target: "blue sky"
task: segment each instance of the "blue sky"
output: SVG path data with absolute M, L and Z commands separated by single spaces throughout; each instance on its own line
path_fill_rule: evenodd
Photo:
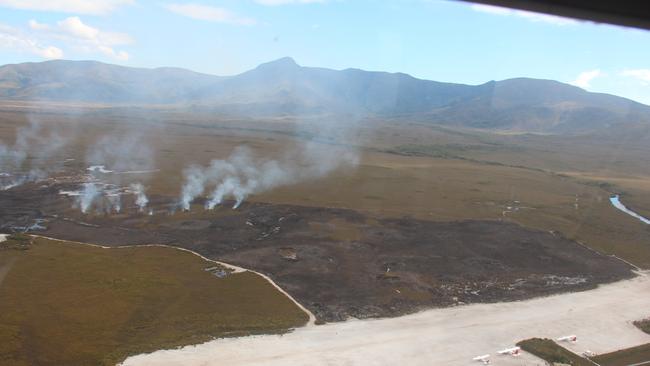
M 0 0 L 0 64 L 61 58 L 68 59 L 92 59 L 130 66 L 151 67 L 174 66 L 217 75 L 231 75 L 250 69 L 261 63 L 289 55 L 302 65 L 342 69 L 351 67 L 364 69 L 406 73 L 425 79 L 473 84 L 522 76 L 571 82 L 588 90 L 616 94 L 650 104 L 650 32 L 453 1 L 399 0 L 392 1 L 366 0 L 228 0 L 217 1 L 76 0 Z

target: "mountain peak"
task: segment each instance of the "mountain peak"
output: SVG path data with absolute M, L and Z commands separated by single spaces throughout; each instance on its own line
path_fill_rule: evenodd
M 257 69 L 292 69 L 300 67 L 293 58 L 289 57 L 284 57 L 279 59 L 258 65 Z

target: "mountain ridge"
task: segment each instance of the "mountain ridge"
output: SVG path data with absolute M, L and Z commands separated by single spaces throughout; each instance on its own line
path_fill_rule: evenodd
M 285 57 L 232 76 L 217 76 L 174 67 L 138 68 L 108 64 L 96 61 L 76 61 L 60 60 L 0 65 L 0 99 L 11 100 L 148 104 L 201 105 L 226 114 L 261 117 L 295 115 L 348 115 L 417 120 L 436 124 L 476 128 L 541 132 L 580 133 L 623 125 L 650 124 L 650 107 L 625 98 L 603 93 L 592 93 L 578 87 L 552 80 L 521 77 L 472 85 L 418 79 L 408 74 L 364 70 L 353 68 L 341 70 L 300 66 L 293 58 Z

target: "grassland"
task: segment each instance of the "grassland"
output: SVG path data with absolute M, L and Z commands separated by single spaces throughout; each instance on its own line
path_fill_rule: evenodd
M 560 346 L 552 340 L 539 338 L 532 338 L 530 339 L 524 340 L 517 343 L 523 350 L 532 354 L 546 361 L 551 364 L 555 363 L 559 363 L 577 366 L 593 366 L 594 364 L 588 360 L 573 353 Z
M 254 201 L 320 207 L 348 208 L 388 217 L 412 217 L 435 221 L 471 219 L 508 220 L 531 228 L 557 232 L 607 254 L 614 254 L 644 268 L 650 268 L 650 229 L 642 223 L 613 208 L 607 199 L 612 192 L 621 193 L 625 205 L 645 216 L 650 216 L 650 166 L 645 162 L 650 150 L 646 136 L 549 136 L 526 134 L 500 134 L 394 121 L 351 121 L 353 141 L 333 132 L 319 133 L 319 139 L 335 150 L 355 149 L 360 155 L 360 165 L 355 168 L 336 172 L 324 178 L 282 187 L 250 197 Z M 259 156 L 270 158 L 277 157 L 317 133 L 327 121 L 296 120 L 289 117 L 264 120 L 238 120 L 185 111 L 137 110 L 86 110 L 85 114 L 69 115 L 54 111 L 39 113 L 11 110 L 0 111 L 0 138 L 10 142 L 17 127 L 36 117 L 45 126 L 53 126 L 73 139 L 56 159 L 85 156 L 92 143 L 105 134 L 143 133 L 143 143 L 152 146 L 155 164 L 159 171 L 144 178 L 149 193 L 169 197 L 178 196 L 183 179 L 181 171 L 191 163 L 207 165 L 211 159 L 226 157 L 236 146 L 247 145 Z M 83 158 L 76 161 L 83 170 Z M 126 177 L 119 177 L 124 185 Z
M 644 268 L 650 268 L 650 231 L 648 227 L 612 207 L 608 199 L 612 192 L 622 193 L 625 204 L 643 214 L 650 211 L 650 168 L 643 162 L 650 150 L 643 141 L 621 140 L 604 136 L 575 137 L 528 135 L 504 135 L 385 121 L 369 121 L 357 127 L 358 133 L 351 147 L 360 153 L 360 165 L 355 169 L 339 171 L 324 178 L 283 187 L 254 196 L 252 201 L 355 209 L 389 217 L 411 217 L 436 221 L 471 219 L 509 220 L 524 226 L 547 231 L 554 231 L 607 254 L 614 254 Z M 301 135 L 280 134 L 277 130 L 309 129 L 309 127 L 291 125 L 290 121 L 210 121 L 215 127 L 208 127 L 209 121 L 198 121 L 202 128 L 185 126 L 183 133 L 184 142 L 170 147 L 168 162 L 182 156 L 192 156 L 205 165 L 214 155 L 223 156 L 235 145 L 241 143 L 249 145 L 260 154 L 276 157 L 283 149 L 300 141 Z M 178 181 L 172 183 L 169 179 L 158 179 L 154 188 L 161 194 L 177 194 Z M 210 140 L 219 142 L 206 153 Z M 331 149 L 346 149 L 344 138 L 343 146 L 337 145 Z
M 634 322 L 634 325 L 644 332 L 650 334 L 650 318 L 646 319 L 645 319 L 637 321 Z
M 425 220 L 444 221 L 470 219 L 508 220 L 524 226 L 547 231 L 555 231 L 568 238 L 582 242 L 606 254 L 614 254 L 645 268 L 650 268 L 650 233 L 646 225 L 613 208 L 609 201 L 609 192 L 597 185 L 585 184 L 577 180 L 543 172 L 505 166 L 489 165 L 460 160 L 422 157 L 408 157 L 386 154 L 363 154 L 362 164 L 353 173 L 341 172 L 317 181 L 278 189 L 253 198 L 261 201 L 277 203 L 291 203 L 300 205 L 350 208 L 390 217 L 410 216 Z
M 560 363 L 578 366 L 592 366 L 596 364 L 602 366 L 626 366 L 646 362 L 650 362 L 650 344 L 643 345 L 596 356 L 591 358 L 591 361 L 575 354 L 562 347 L 552 340 L 548 339 L 533 338 L 517 343 L 522 349 L 550 363 Z
M 0 109 L 0 138 L 7 143 L 15 139 L 15 129 L 34 119 L 69 139 L 67 146 L 48 160 L 56 166 L 68 158 L 77 158 L 65 167 L 82 172 L 86 167 L 84 159 L 94 142 L 106 135 L 140 134 L 143 145 L 151 146 L 156 172 L 146 176 L 120 177 L 120 184 L 128 184 L 130 178 L 144 181 L 151 196 L 177 197 L 183 180 L 181 171 L 190 164 L 208 164 L 211 159 L 224 158 L 237 146 L 247 145 L 259 156 L 272 158 L 316 135 L 334 150 L 356 150 L 360 156 L 360 166 L 324 178 L 282 187 L 250 197 L 252 201 L 315 207 L 348 208 L 382 218 L 412 218 L 440 222 L 473 219 L 508 221 L 570 238 L 607 254 L 614 254 L 644 268 L 650 268 L 650 229 L 609 205 L 609 194 L 622 193 L 622 201 L 631 209 L 650 217 L 650 167 L 647 163 L 650 147 L 646 137 L 509 135 L 390 121 L 365 121 L 354 128 L 354 141 L 318 132 L 321 121 L 298 121 L 291 118 L 264 120 L 237 120 L 205 114 L 166 110 L 102 108 L 66 112 L 67 108 L 46 111 L 22 109 Z M 305 322 L 307 316 L 260 277 L 248 272 L 219 279 L 202 270 L 209 265 L 196 256 L 166 248 L 125 248 L 109 250 L 73 244 L 57 244 L 38 239 L 28 250 L 20 240 L 6 243 L 0 257 L 0 365 L 62 365 L 111 364 L 131 354 L 195 343 L 217 336 L 280 331 Z M 358 240 L 359 233 L 339 219 L 312 225 L 311 232 L 345 242 Z M 547 357 L 577 357 L 549 340 L 536 340 L 525 343 Z M 158 218 L 151 218 L 153 231 Z
M 202 342 L 217 337 L 256 333 L 279 332 L 304 324 L 308 316 L 263 278 L 251 272 L 236 273 L 220 279 L 204 269 L 215 265 L 190 253 L 166 247 L 137 247 L 106 249 L 73 243 L 61 243 L 39 238 L 25 244 L 24 237 L 6 240 L 0 246 L 0 365 L 112 365 L 129 355 Z
M 593 360 L 602 366 L 625 366 L 643 363 L 650 363 L 650 344 L 647 344 L 617 351 L 610 353 L 599 355 L 593 358 Z
M 591 361 L 578 356 L 562 347 L 550 339 L 531 338 L 517 343 L 522 349 L 533 354 L 550 363 L 554 362 L 565 363 L 570 365 L 587 366 L 596 364 L 602 366 L 626 366 L 646 363 L 650 363 L 650 344 L 646 344 L 634 347 L 624 349 L 591 357 Z M 637 327 L 643 331 L 650 334 L 650 318 L 634 322 Z

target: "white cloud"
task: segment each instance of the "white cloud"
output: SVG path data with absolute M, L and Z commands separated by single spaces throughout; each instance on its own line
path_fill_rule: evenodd
M 48 30 L 49 28 L 50 27 L 46 24 L 40 23 L 35 20 L 30 20 L 28 23 L 31 29 L 36 30 Z
M 37 54 L 44 58 L 49 59 L 59 59 L 63 58 L 63 51 L 59 48 L 52 46 L 47 46 L 43 48 L 42 48 L 37 51 Z
M 120 61 L 127 61 L 130 57 L 128 53 L 124 51 L 116 51 L 112 48 L 107 46 L 100 45 L 99 47 L 98 45 L 98 50 L 105 55 Z
M 591 87 L 590 82 L 594 79 L 598 77 L 604 76 L 600 69 L 591 70 L 582 72 L 578 75 L 576 79 L 568 83 L 585 89 Z
M 631 77 L 639 80 L 645 85 L 649 85 L 650 83 L 650 69 L 627 69 L 620 72 L 620 76 Z
M 25 52 L 33 54 L 46 59 L 58 59 L 63 57 L 63 51 L 59 48 L 49 45 L 44 45 L 36 39 L 29 36 L 14 28 L 0 24 L 0 48 L 15 50 L 21 52 Z
M 98 29 L 94 28 L 83 23 L 79 17 L 69 17 L 57 23 L 60 30 L 74 37 L 85 39 L 92 40 L 97 38 L 100 32 Z
M 290 4 L 294 4 L 298 3 L 302 4 L 317 3 L 323 3 L 327 0 L 255 0 L 256 3 L 263 5 L 270 6 L 274 6 Z
M 525 19 L 534 22 L 542 22 L 561 26 L 568 25 L 578 24 L 578 21 L 574 19 L 538 13 L 520 10 L 518 10 L 488 5 L 478 4 L 474 4 L 470 6 L 475 11 L 502 16 L 512 16 Z
M 50 11 L 81 14 L 101 15 L 110 13 L 120 6 L 133 4 L 135 0 L 0 0 L 0 6 L 17 9 L 43 11 Z
M 84 52 L 98 52 L 108 57 L 121 61 L 125 61 L 129 59 L 129 55 L 126 51 L 113 49 L 115 46 L 126 45 L 133 43 L 133 39 L 127 34 L 101 30 L 84 23 L 78 16 L 65 18 L 54 25 L 43 24 L 33 20 L 29 22 L 30 28 L 36 31 L 42 38 L 57 40 L 64 43 L 70 47 L 76 48 Z
M 253 25 L 257 23 L 253 18 L 241 17 L 230 11 L 223 8 L 193 3 L 187 3 L 185 4 L 170 4 L 166 5 L 166 8 L 174 13 L 195 19 L 209 21 L 232 24 L 239 25 Z

